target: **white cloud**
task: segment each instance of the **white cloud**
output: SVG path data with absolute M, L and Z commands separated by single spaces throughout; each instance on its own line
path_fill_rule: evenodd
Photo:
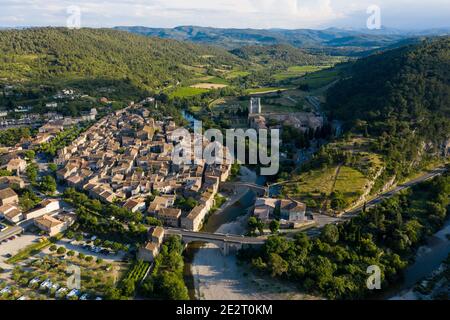
M 117 0 L 103 1 L 69 0 L 0 0 L 0 25 L 11 26 L 20 24 L 25 25 L 64 25 L 67 18 L 66 7 L 73 5 L 80 6 L 82 13 L 82 22 L 84 26 L 93 26 L 138 25 L 168 27 L 180 25 L 198 25 L 222 27 L 235 27 L 272 28 L 279 27 L 290 28 L 323 27 L 336 25 L 361 26 L 367 18 L 366 9 L 370 4 L 376 4 L 381 7 L 385 25 L 397 27 L 401 26 L 408 27 L 421 25 L 424 27 L 439 24 L 449 25 L 450 13 L 448 0 L 429 0 L 425 2 L 421 0 Z

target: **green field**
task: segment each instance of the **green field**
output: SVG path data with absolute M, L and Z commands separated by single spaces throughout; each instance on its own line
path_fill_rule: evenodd
M 234 79 L 239 77 L 243 77 L 249 75 L 250 73 L 251 72 L 235 70 L 230 72 L 226 75 L 227 80 L 228 79 Z
M 343 152 L 348 155 L 348 159 L 341 163 L 316 169 L 312 169 L 291 178 L 292 180 L 297 182 L 288 183 L 283 186 L 283 193 L 302 201 L 306 202 L 310 207 L 319 208 L 330 208 L 330 195 L 334 192 L 340 193 L 348 206 L 355 203 L 367 190 L 373 180 L 378 177 L 384 165 L 381 155 L 371 152 L 373 140 L 362 136 L 354 136 L 344 140 L 328 144 L 327 149 Z M 379 190 L 373 184 L 371 192 Z
M 334 68 L 330 69 L 325 69 L 317 72 L 311 73 L 306 75 L 297 82 L 300 85 L 304 84 L 308 85 L 311 89 L 317 89 L 325 86 L 333 82 L 334 81 L 339 79 L 339 70 L 338 70 Z
M 178 97 L 179 98 L 196 96 L 209 91 L 208 89 L 195 88 L 189 87 L 179 87 L 168 95 L 172 98 Z
M 289 67 L 286 71 L 278 73 L 273 76 L 276 81 L 280 81 L 292 78 L 295 78 L 303 76 L 308 73 L 311 73 L 326 69 L 332 67 L 330 66 L 317 66 L 311 65 L 313 66 L 295 66 Z
M 222 78 L 214 76 L 205 76 L 198 78 L 194 79 L 193 84 L 198 83 L 203 83 L 220 84 L 229 85 L 229 82 L 226 80 Z
M 302 174 L 294 179 L 299 179 L 298 183 L 287 184 L 282 190 L 290 196 L 305 202 L 311 207 L 322 208 L 325 204 L 332 192 L 340 192 L 344 197 L 349 205 L 359 198 L 368 182 L 364 175 L 359 171 L 347 166 L 334 166 L 328 168 L 313 170 Z M 312 199 L 316 206 L 312 205 Z
M 337 175 L 334 190 L 343 194 L 348 203 L 352 203 L 356 201 L 362 194 L 365 188 L 369 181 L 365 177 L 361 172 L 350 167 L 346 166 L 342 166 L 339 171 L 339 174 Z
M 260 94 L 270 93 L 280 91 L 284 91 L 289 89 L 290 88 L 274 87 L 266 87 L 264 88 L 256 88 L 248 89 L 247 88 L 246 93 L 251 95 Z

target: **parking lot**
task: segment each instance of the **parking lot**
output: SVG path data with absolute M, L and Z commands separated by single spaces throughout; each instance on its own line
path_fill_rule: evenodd
M 56 243 L 57 246 L 63 246 L 69 251 L 71 250 L 79 253 L 83 253 L 84 255 L 88 255 L 92 256 L 96 258 L 100 258 L 107 262 L 121 261 L 124 258 L 125 254 L 123 253 L 104 254 L 101 248 L 94 251 L 94 246 L 92 244 L 86 245 L 85 241 L 79 241 L 71 240 L 63 238 Z M 48 254 L 49 248 L 45 248 L 43 252 Z
M 11 269 L 12 266 L 5 263 L 5 262 L 9 257 L 9 255 L 13 256 L 20 250 L 24 248 L 33 243 L 37 242 L 40 236 L 32 234 L 27 233 L 20 236 L 16 235 L 13 240 L 5 240 L 5 242 L 2 241 L 0 244 L 0 267 L 6 270 Z M 0 274 L 0 277 L 2 277 L 2 274 Z

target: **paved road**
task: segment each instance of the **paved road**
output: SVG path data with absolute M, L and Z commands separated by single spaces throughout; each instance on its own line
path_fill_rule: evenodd
M 424 175 L 420 177 L 407 182 L 398 186 L 392 190 L 386 192 L 378 196 L 365 204 L 367 209 L 375 206 L 385 200 L 390 198 L 394 196 L 403 190 L 404 190 L 425 181 L 429 180 L 446 172 L 446 168 L 437 168 Z M 341 216 L 343 218 L 349 218 L 353 217 L 358 214 L 362 210 L 364 206 L 362 205 L 346 213 Z
M 171 235 L 178 235 L 184 237 L 196 238 L 200 241 L 204 240 L 205 241 L 222 241 L 239 243 L 246 244 L 264 244 L 265 239 L 259 238 L 248 237 L 232 235 L 217 234 L 191 231 L 181 229 L 171 228 L 166 228 L 165 230 L 166 234 Z
M 20 233 L 23 232 L 24 229 L 22 227 L 18 226 L 12 226 L 0 232 L 0 242 L 10 237 Z

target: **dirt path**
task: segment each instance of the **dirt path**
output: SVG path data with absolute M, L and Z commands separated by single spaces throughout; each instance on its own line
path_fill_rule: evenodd
M 333 183 L 331 187 L 330 194 L 334 192 L 335 190 L 335 188 L 337 180 L 338 177 L 342 166 L 343 166 L 342 162 L 341 165 L 340 163 L 336 169 L 333 180 Z

